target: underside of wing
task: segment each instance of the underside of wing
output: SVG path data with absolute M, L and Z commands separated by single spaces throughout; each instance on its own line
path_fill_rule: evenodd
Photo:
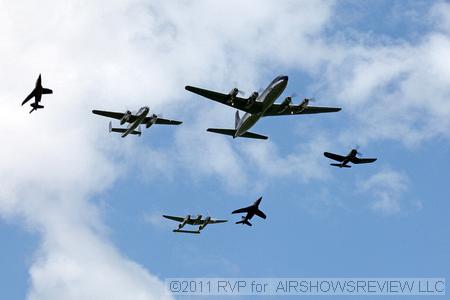
M 155 124 L 166 125 L 179 125 L 183 123 L 181 121 L 171 120 L 160 118 L 158 117 L 156 120 Z
M 211 219 L 209 222 L 209 224 L 214 224 L 227 222 L 229 220 L 219 220 Z
M 248 100 L 240 97 L 234 97 L 233 101 L 230 101 L 230 95 L 217 92 L 196 87 L 190 86 L 186 86 L 185 89 L 189 91 L 215 101 L 229 106 L 246 112 L 252 113 L 256 113 L 261 111 L 260 103 L 256 102 L 249 106 L 248 104 Z
M 185 218 L 183 217 L 179 217 L 173 216 L 163 215 L 163 217 L 177 222 L 183 222 Z
M 357 158 L 357 157 L 351 160 L 351 162 L 355 164 L 359 164 L 370 163 L 374 162 L 378 159 L 374 158 Z
M 33 90 L 25 99 L 22 103 L 21 105 L 23 105 L 28 102 L 31 98 L 33 98 L 35 94 L 35 90 Z
M 344 161 L 345 157 L 340 155 L 335 154 L 327 152 L 324 152 L 324 156 L 331 159 L 341 162 Z
M 96 110 L 92 110 L 92 113 L 102 116 L 111 118 L 118 119 L 120 120 L 124 115 L 124 113 L 114 112 L 108 111 Z
M 43 88 L 42 93 L 45 94 L 51 94 L 54 92 L 52 90 L 47 88 Z
M 341 108 L 333 107 L 322 107 L 308 106 L 300 113 L 303 114 L 311 114 L 322 113 L 326 113 L 337 112 L 341 110 Z
M 266 112 L 263 116 L 275 116 L 290 115 L 309 114 L 324 113 L 337 112 L 341 110 L 341 108 L 329 107 L 319 107 L 311 106 L 303 107 L 299 105 L 292 105 L 285 107 L 280 104 L 273 104 Z
M 255 215 L 259 216 L 261 218 L 266 219 L 266 216 L 262 211 L 258 210 L 255 212 Z
M 250 207 L 246 207 L 244 208 L 238 209 L 232 212 L 232 214 L 243 213 L 247 213 L 249 211 Z

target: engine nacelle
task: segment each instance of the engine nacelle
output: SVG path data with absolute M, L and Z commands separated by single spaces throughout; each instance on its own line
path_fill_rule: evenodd
M 229 92 L 228 97 L 229 95 L 228 101 L 229 103 L 233 103 L 233 102 L 238 94 L 239 92 L 240 91 L 236 88 L 234 88 Z
M 247 103 L 246 107 L 250 107 L 255 103 L 257 98 L 258 98 L 259 94 L 258 92 L 253 92 L 249 98 L 247 99 Z
M 122 125 L 126 123 L 130 118 L 132 114 L 131 111 L 127 110 L 127 111 L 124 115 L 120 120 L 120 125 Z
M 179 229 L 183 228 L 190 219 L 192 217 L 189 215 L 187 215 L 184 219 L 182 223 L 180 223 L 178 227 Z
M 207 226 L 211 219 L 211 217 L 207 217 L 202 225 L 199 226 L 199 231 L 203 229 Z
M 146 128 L 148 128 L 152 126 L 154 124 L 155 124 L 158 118 L 156 114 L 153 114 L 150 119 L 146 124 Z
M 280 111 L 281 113 L 287 110 L 291 104 L 292 102 L 292 97 L 288 96 L 289 97 L 286 97 L 284 101 L 281 104 L 281 111 Z
M 309 103 L 310 99 L 306 98 L 300 103 L 300 106 L 305 107 L 307 107 Z
M 309 105 L 310 99 L 306 98 L 299 104 L 300 111 L 299 109 L 300 113 L 302 111 Z

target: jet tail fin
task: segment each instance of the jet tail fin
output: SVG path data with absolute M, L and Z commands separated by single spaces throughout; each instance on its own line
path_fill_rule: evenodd
M 208 128 L 207 131 L 220 134 L 227 135 L 235 137 L 236 131 L 236 129 L 230 129 L 212 128 Z M 269 138 L 266 136 L 250 132 L 247 132 L 242 135 L 239 137 L 258 139 L 262 139 L 264 140 Z
M 329 165 L 338 167 L 343 168 L 351 168 L 351 166 L 347 165 L 338 164 L 334 163 L 332 163 Z

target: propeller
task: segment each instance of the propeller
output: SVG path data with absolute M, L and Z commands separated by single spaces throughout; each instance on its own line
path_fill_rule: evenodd
M 358 156 L 359 157 L 363 155 L 363 153 L 359 152 L 360 145 L 359 147 L 359 145 L 355 145 L 355 148 L 354 148 L 356 151 L 356 156 Z
M 304 98 L 303 102 L 309 103 L 312 102 L 316 102 L 317 101 L 315 97 L 310 97 L 312 98 Z
M 237 88 L 237 82 L 235 82 L 237 81 L 233 82 L 234 89 L 237 90 L 237 94 L 243 96 L 245 96 L 246 92 L 241 90 Z

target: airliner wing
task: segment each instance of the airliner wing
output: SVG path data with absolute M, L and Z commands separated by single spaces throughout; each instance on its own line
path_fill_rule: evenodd
M 302 106 L 298 105 L 291 105 L 286 108 L 285 108 L 280 104 L 273 104 L 266 112 L 263 116 L 275 116 L 288 115 L 309 114 L 324 113 L 337 112 L 341 110 L 341 108 L 331 107 L 324 107 L 308 106 L 304 108 Z
M 238 209 L 232 212 L 232 214 L 242 213 L 246 213 L 250 210 L 251 206 L 247 207 L 239 209 Z
M 229 101 L 229 95 L 217 92 L 196 87 L 190 86 L 186 86 L 185 89 L 189 91 L 217 102 L 221 103 L 234 108 L 250 113 L 256 113 L 261 111 L 260 103 L 258 102 L 253 103 L 251 106 L 248 106 L 247 99 L 236 96 L 232 102 Z

